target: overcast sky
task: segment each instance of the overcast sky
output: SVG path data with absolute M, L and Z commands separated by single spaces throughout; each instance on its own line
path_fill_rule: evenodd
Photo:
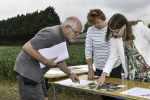
M 87 13 L 88 13 L 90 9 L 94 9 L 97 8 L 102 10 L 105 14 L 107 18 L 106 17 L 106 21 L 108 21 L 112 15 L 116 13 L 120 13 L 126 16 L 128 20 L 134 20 L 141 19 L 147 26 L 150 22 L 150 0 L 0 0 L 0 20 L 1 20 L 17 16 L 19 13 L 19 15 L 23 14 L 30 13 L 37 11 L 44 10 L 48 7 L 50 6 L 54 8 L 56 12 L 59 16 L 62 23 L 64 21 L 66 17 L 71 16 L 77 16 L 81 21 L 83 25 L 86 23 L 87 19 Z

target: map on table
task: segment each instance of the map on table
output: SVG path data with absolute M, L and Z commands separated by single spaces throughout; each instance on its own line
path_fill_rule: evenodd
M 121 85 L 109 83 L 103 83 L 103 85 L 98 87 L 97 89 L 96 89 L 97 83 L 98 82 L 93 82 L 95 83 L 91 83 L 87 85 L 80 86 L 81 88 L 85 88 L 90 89 L 100 90 L 110 92 L 117 90 L 126 86 L 122 85 Z

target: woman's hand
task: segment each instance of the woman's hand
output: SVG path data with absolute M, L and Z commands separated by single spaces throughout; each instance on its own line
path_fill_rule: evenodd
M 100 86 L 104 83 L 105 79 L 105 77 L 107 73 L 103 72 L 98 80 L 98 82 L 96 87 L 97 89 L 99 85 Z
M 93 68 L 89 68 L 88 71 L 88 79 L 94 79 L 94 72 Z

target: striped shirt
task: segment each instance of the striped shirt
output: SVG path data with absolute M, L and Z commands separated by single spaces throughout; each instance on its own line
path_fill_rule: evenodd
M 85 42 L 86 40 L 85 47 L 85 52 L 86 60 L 90 58 L 92 58 L 92 53 L 93 51 L 94 64 L 95 68 L 99 69 L 100 70 L 104 70 L 102 69 L 106 66 L 105 65 L 110 53 L 110 40 L 109 42 L 105 42 L 105 37 L 107 30 L 107 26 L 104 28 L 100 30 L 94 27 L 94 26 L 90 26 L 92 27 L 89 27 L 87 33 L 86 38 Z M 114 68 L 115 68 L 121 64 L 120 58 L 119 56 L 114 66 Z

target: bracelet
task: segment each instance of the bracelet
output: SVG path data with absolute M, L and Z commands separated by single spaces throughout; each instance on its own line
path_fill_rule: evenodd
M 88 66 L 88 68 L 93 68 L 93 66 Z
M 74 72 L 70 72 L 68 75 L 70 78 L 70 74 L 74 74 Z

